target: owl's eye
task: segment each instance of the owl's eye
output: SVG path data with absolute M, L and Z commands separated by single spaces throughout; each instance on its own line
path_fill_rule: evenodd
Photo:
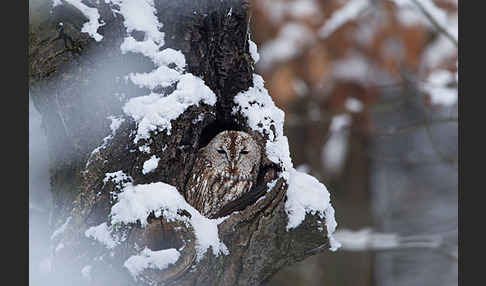
M 240 153 L 243 154 L 247 154 L 250 152 L 247 150 L 241 150 Z
M 221 154 L 225 154 L 226 153 L 225 150 L 221 149 L 218 149 L 217 152 Z

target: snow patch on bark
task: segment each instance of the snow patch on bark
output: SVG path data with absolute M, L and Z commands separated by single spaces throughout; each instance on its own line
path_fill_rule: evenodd
M 287 196 L 287 200 L 285 204 L 285 210 L 288 215 L 289 221 L 287 226 L 287 230 L 298 227 L 304 220 L 307 213 L 314 215 L 318 215 L 326 221 L 327 234 L 330 244 L 330 250 L 335 251 L 341 246 L 338 241 L 334 239 L 333 234 L 337 225 L 334 215 L 334 209 L 331 204 L 330 195 L 326 187 L 315 178 L 302 172 L 292 169 L 289 173 Z
M 103 244 L 109 249 L 114 248 L 117 244 L 118 246 L 119 241 L 113 238 L 111 234 L 111 226 L 108 226 L 106 222 L 96 226 L 90 227 L 89 229 L 85 231 L 85 236 L 96 240 Z
M 148 248 L 146 248 L 137 255 L 133 255 L 125 261 L 124 265 L 129 271 L 132 276 L 136 281 L 139 274 L 145 269 L 149 268 L 162 270 L 167 268 L 170 265 L 176 263 L 180 256 L 180 253 L 174 248 L 156 251 L 153 251 Z
M 153 0 L 111 0 L 112 8 L 115 12 L 123 16 L 126 30 L 129 34 L 136 31 L 144 33 L 144 39 L 139 41 L 130 35 L 125 38 L 120 47 L 122 53 L 138 53 L 151 59 L 155 66 L 152 71 L 145 73 L 132 73 L 127 76 L 136 86 L 150 89 L 151 93 L 145 96 L 141 96 L 130 99 L 123 107 L 123 111 L 137 122 L 137 133 L 134 140 L 135 144 L 141 139 L 148 139 L 151 132 L 158 132 L 167 131 L 167 135 L 171 133 L 171 120 L 177 119 L 188 107 L 202 103 L 212 105 L 216 104 L 216 96 L 205 84 L 203 80 L 185 71 L 186 61 L 184 55 L 179 51 L 170 48 L 162 49 L 164 45 L 164 33 L 160 31 L 164 25 L 158 21 Z M 176 90 L 169 95 L 155 91 L 159 87 L 167 87 L 176 84 Z
M 79 10 L 88 18 L 88 22 L 84 23 L 81 32 L 87 33 L 93 38 L 97 41 L 102 41 L 103 36 L 97 32 L 98 28 L 106 24 L 100 19 L 100 15 L 98 9 L 86 6 L 81 0 L 64 0 L 64 2 L 70 4 Z M 59 5 L 63 4 L 63 1 L 55 0 L 52 7 L 55 7 Z
M 118 196 L 118 201 L 111 209 L 111 224 L 124 223 L 136 223 L 138 220 L 144 228 L 148 223 L 147 219 L 150 213 L 154 213 L 155 217 L 163 216 L 167 220 L 172 221 L 176 220 L 183 221 L 189 224 L 193 227 L 196 239 L 196 248 L 197 260 L 201 259 L 210 246 L 215 255 L 224 254 L 229 254 L 228 250 L 224 243 L 220 241 L 218 234 L 218 224 L 222 222 L 225 218 L 215 219 L 209 219 L 200 214 L 198 211 L 188 204 L 175 187 L 165 183 L 157 182 L 156 183 L 135 185 L 128 184 Z M 190 218 L 179 214 L 178 210 L 186 210 L 191 216 Z
M 283 135 L 284 112 L 276 106 L 264 86 L 264 82 L 261 76 L 254 74 L 253 86 L 246 91 L 238 93 L 234 100 L 236 104 L 232 113 L 240 113 L 245 117 L 250 128 L 268 137 L 266 144 L 266 154 L 268 159 L 282 167 L 283 171 L 279 174 L 288 182 L 287 198 L 285 209 L 289 219 L 287 230 L 297 227 L 303 222 L 307 213 L 316 214 L 326 220 L 327 232 L 331 250 L 337 250 L 340 246 L 339 242 L 334 239 L 333 234 L 337 225 L 334 215 L 334 210 L 330 201 L 330 195 L 326 187 L 311 176 L 294 169 L 290 155 L 289 145 L 287 137 Z

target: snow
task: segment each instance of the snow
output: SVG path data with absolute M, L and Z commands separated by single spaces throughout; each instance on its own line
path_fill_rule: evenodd
M 118 196 L 118 202 L 111 208 L 111 223 L 133 223 L 140 221 L 142 227 L 148 224 L 147 217 L 153 211 L 156 217 L 163 215 L 166 220 L 181 220 L 190 223 L 193 227 L 196 238 L 196 251 L 198 260 L 204 255 L 209 247 L 212 247 L 212 251 L 216 255 L 229 253 L 226 247 L 219 239 L 217 225 L 222 222 L 225 218 L 215 219 L 209 219 L 203 216 L 195 209 L 187 203 L 174 186 L 169 185 L 162 182 L 137 185 L 127 184 L 123 190 Z M 191 216 L 191 218 L 179 215 L 177 210 L 186 210 Z
M 453 57 L 457 56 L 457 48 L 450 40 L 443 36 L 441 36 L 426 47 L 424 52 L 423 52 L 421 64 L 422 68 L 436 68 L 446 60 Z
M 112 135 L 115 135 L 116 132 L 121 125 L 121 124 L 126 120 L 121 117 L 111 116 L 110 116 L 107 118 L 111 120 L 110 128 L 112 132 Z
M 56 253 L 63 249 L 64 248 L 64 244 L 62 242 L 58 244 L 55 249 L 55 253 Z
M 120 171 L 109 173 L 105 173 L 105 177 L 103 181 L 104 185 L 105 184 L 110 180 L 111 180 L 116 184 L 122 183 L 123 184 L 127 181 L 132 181 L 132 178 L 124 173 L 124 172 L 120 170 Z
M 293 166 L 290 155 L 288 140 L 286 136 L 280 136 L 274 141 L 266 141 L 266 154 L 269 160 L 282 166 L 286 170 L 291 169 Z
M 330 132 L 330 136 L 324 146 L 322 152 L 322 156 L 324 165 L 329 173 L 336 174 L 340 172 L 344 164 L 347 152 L 349 131 L 343 129 L 350 125 L 351 119 L 350 115 L 346 114 L 336 116 L 332 119 L 329 132 Z
M 318 4 L 317 4 L 315 0 L 295 0 L 295 1 L 288 3 L 287 10 L 290 15 L 296 18 L 317 17 L 321 16 L 320 15 L 320 8 Z
M 169 48 L 164 49 L 161 51 L 159 51 L 160 45 L 157 45 L 153 40 L 136 41 L 133 37 L 129 36 L 130 37 L 125 38 L 123 42 L 120 47 L 122 53 L 132 52 L 141 54 L 150 58 L 156 66 L 168 65 L 172 63 L 176 65 L 178 69 L 183 69 L 186 64 L 184 55 L 179 51 Z
M 180 253 L 174 248 L 156 251 L 153 251 L 146 247 L 145 249 L 141 251 L 138 255 L 134 255 L 127 259 L 124 263 L 124 267 L 127 268 L 134 279 L 137 280 L 137 276 L 145 269 L 149 268 L 162 270 L 166 268 L 170 265 L 176 263 L 180 256 Z
M 337 223 L 335 219 L 335 211 L 330 202 L 329 201 L 329 205 L 326 209 L 324 213 L 324 217 L 326 218 L 326 226 L 328 235 L 327 236 L 329 240 L 330 244 L 330 248 L 328 248 L 332 251 L 335 251 L 341 247 L 341 244 L 339 240 L 334 237 L 334 235 L 337 225 Z
M 296 167 L 297 172 L 298 171 L 301 172 L 308 174 L 309 173 L 311 169 L 309 165 L 306 164 L 302 164 Z
M 318 21 L 322 15 L 320 12 L 321 10 L 316 0 L 293 0 L 289 1 L 262 1 L 257 4 L 263 5 L 263 7 L 270 16 L 270 19 L 275 22 L 280 22 L 288 16 L 299 19 L 305 18 Z
M 123 190 L 118 196 L 118 201 L 111 209 L 111 224 L 122 223 L 135 223 L 139 220 L 144 227 L 147 223 L 147 218 L 151 212 L 164 208 L 168 210 L 168 215 L 164 215 L 165 218 L 174 220 L 178 216 L 167 216 L 177 212 L 177 210 L 185 207 L 185 202 L 184 200 L 173 186 L 160 182 L 155 183 L 137 185 L 127 184 Z
M 450 87 L 446 85 L 456 82 L 456 74 L 446 70 L 437 70 L 431 73 L 427 79 L 427 82 L 422 85 L 422 90 L 429 94 L 432 104 L 437 105 L 441 105 L 448 106 L 456 104 L 458 99 L 458 91 L 457 87 Z
M 48 257 L 47 257 L 40 261 L 39 266 L 39 268 L 40 272 L 45 274 L 53 272 L 52 271 L 52 255 Z
M 59 235 L 63 233 L 67 227 L 67 226 L 71 219 L 71 216 L 69 216 L 66 220 L 63 225 L 62 225 L 57 229 L 55 230 L 51 236 L 51 241 Z
M 289 174 L 287 196 L 287 200 L 285 204 L 285 210 L 288 216 L 287 230 L 298 227 L 304 220 L 307 213 L 320 215 L 319 216 L 327 221 L 326 222 L 330 244 L 330 249 L 333 251 L 340 247 L 339 243 L 334 239 L 333 234 L 337 224 L 334 217 L 334 210 L 331 205 L 330 199 L 330 195 L 326 187 L 316 179 L 309 175 L 291 168 Z
M 339 133 L 333 134 L 331 136 L 327 141 L 323 148 L 322 152 L 322 156 L 324 164 L 329 173 L 336 174 L 341 171 L 344 164 L 345 159 L 347 151 L 348 143 L 348 137 L 346 132 Z
M 217 256 L 221 254 L 228 255 L 229 251 L 224 243 L 220 241 L 218 234 L 218 225 L 225 220 L 225 218 L 213 219 L 209 219 L 205 217 L 198 212 L 193 208 L 191 214 L 193 217 L 191 219 L 191 223 L 194 229 L 195 234 L 196 238 L 196 260 L 199 261 L 210 247 L 212 247 L 212 252 Z
M 412 4 L 410 0 L 403 1 L 399 0 L 394 0 L 398 7 L 396 14 L 397 18 L 401 24 L 407 27 L 422 25 L 428 26 L 430 24 L 427 20 L 422 14 L 418 8 L 413 4 Z
M 91 280 L 91 273 L 92 267 L 91 265 L 87 265 L 85 266 L 81 269 L 81 273 L 83 277 L 89 280 Z
M 276 106 L 265 87 L 263 78 L 257 74 L 253 74 L 253 86 L 246 91 L 238 93 L 234 99 L 236 105 L 233 109 L 233 114 L 240 112 L 247 120 L 248 126 L 252 129 L 259 132 L 263 135 L 268 135 L 269 139 L 266 144 L 267 157 L 273 162 L 280 165 L 285 170 L 292 168 L 292 164 L 287 137 L 283 135 L 283 128 L 285 113 Z
M 111 1 L 118 4 L 120 9 L 119 13 L 123 15 L 124 23 L 128 33 L 135 31 L 140 31 L 145 33 L 145 37 L 153 41 L 157 44 L 164 44 L 164 33 L 158 30 L 164 26 L 159 22 L 157 18 L 153 0 L 119 0 L 117 1 Z
M 155 59 L 155 55 L 157 54 L 159 47 L 155 42 L 149 39 L 141 41 L 139 41 L 135 40 L 132 36 L 129 36 L 125 38 L 120 47 L 121 52 L 124 54 L 128 52 L 139 53 L 140 53 L 145 56 L 149 57 L 153 60 Z
M 369 0 L 349 0 L 345 5 L 338 10 L 334 12 L 330 18 L 326 21 L 323 27 L 319 29 L 319 34 L 321 38 L 327 38 L 338 29 L 342 26 L 348 22 L 353 20 L 358 17 L 361 12 L 370 5 Z
M 449 26 L 449 18 L 445 10 L 438 8 L 432 0 L 420 0 L 420 2 L 424 9 L 437 21 L 440 26 L 445 27 Z M 410 0 L 407 1 L 403 0 L 402 0 L 398 1 L 399 2 L 414 2 Z M 457 39 L 457 34 L 456 36 L 456 41 Z
M 363 109 L 363 103 L 357 99 L 355 98 L 347 98 L 346 102 L 345 100 L 345 105 L 346 109 L 352 112 L 361 112 Z
M 308 94 L 309 88 L 307 84 L 301 79 L 295 79 L 292 84 L 293 88 L 298 96 L 301 97 L 302 97 Z
M 164 65 L 175 64 L 177 68 L 181 69 L 181 70 L 186 66 L 186 62 L 185 57 L 182 53 L 182 52 L 169 48 L 167 48 L 157 53 L 153 59 L 155 64 L 159 66 Z
M 91 153 L 91 155 L 98 153 L 101 149 L 105 149 L 107 145 L 109 140 L 113 139 L 113 135 L 109 135 L 104 138 L 103 139 L 103 143 L 99 146 L 94 149 Z M 89 159 L 86 166 L 87 167 L 89 165 L 90 161 Z
M 174 92 L 167 96 L 155 93 L 145 96 L 141 96 L 130 99 L 123 108 L 123 111 L 134 119 L 138 124 L 137 134 L 134 141 L 136 143 L 141 139 L 148 139 L 151 131 L 162 131 L 166 130 L 169 135 L 171 131 L 171 125 L 170 121 L 175 119 L 181 115 L 189 106 L 198 105 L 201 103 L 212 105 L 216 104 L 216 96 L 205 84 L 203 80 L 191 74 L 187 73 L 180 77 L 177 88 Z
M 250 39 L 248 40 L 249 46 L 249 51 L 251 56 L 255 63 L 259 62 L 260 56 L 257 50 L 257 45 Z
M 83 4 L 81 0 L 64 0 L 65 2 L 70 4 L 81 11 L 89 20 L 82 26 L 81 32 L 87 33 L 93 38 L 97 41 L 101 41 L 103 37 L 101 34 L 97 33 L 98 28 L 104 25 L 103 20 L 100 24 L 100 15 L 97 9 L 89 7 Z M 61 4 L 61 1 L 58 0 L 54 1 L 53 7 Z
M 299 226 L 304 220 L 307 212 L 314 214 L 319 211 L 323 214 L 326 209 L 329 205 L 330 197 L 326 187 L 311 176 L 293 169 L 294 170 L 290 170 L 289 185 L 287 192 L 287 200 L 285 205 L 285 209 L 289 217 L 289 221 L 287 225 L 288 230 Z
M 339 231 L 335 233 L 335 237 L 341 242 L 343 249 L 352 251 L 356 251 L 372 249 L 385 249 L 396 248 L 399 244 L 398 238 L 400 238 L 395 234 L 385 234 L 375 233 L 369 228 L 365 228 L 358 231 L 353 231 L 345 229 Z
M 104 138 L 103 139 L 103 143 L 99 146 L 97 147 L 91 152 L 90 157 L 87 161 L 85 168 L 87 168 L 91 162 L 91 156 L 92 156 L 97 153 L 102 149 L 106 148 L 109 141 L 110 140 L 114 138 L 113 136 L 115 135 L 116 131 L 124 120 L 124 119 L 117 118 L 113 116 L 109 116 L 108 119 L 112 120 L 110 127 L 112 134 L 109 135 Z
M 284 112 L 276 106 L 265 87 L 263 78 L 257 74 L 253 74 L 253 86 L 246 91 L 237 94 L 234 99 L 236 105 L 233 109 L 233 114 L 240 112 L 246 117 L 249 127 L 259 132 L 263 135 L 268 135 L 271 141 L 283 135 Z M 272 124 L 274 126 L 276 131 L 276 135 L 271 129 Z
M 98 241 L 103 244 L 109 249 L 114 248 L 119 242 L 114 239 L 111 235 L 111 227 L 108 227 L 106 222 L 103 223 L 97 226 L 91 227 L 87 230 L 85 232 L 85 236 L 88 237 L 92 238 Z
M 144 175 L 156 169 L 160 160 L 160 158 L 159 158 L 154 155 L 150 158 L 150 159 L 144 162 L 142 172 Z
M 151 89 L 155 89 L 157 87 L 167 87 L 171 85 L 176 82 L 181 77 L 181 73 L 173 69 L 169 68 L 165 66 L 161 66 L 156 69 L 148 73 L 130 73 L 129 77 L 132 82 L 140 87 L 146 87 Z
M 274 64 L 281 61 L 285 61 L 294 57 L 300 54 L 305 46 L 313 42 L 314 40 L 313 32 L 307 27 L 301 24 L 292 22 L 286 24 L 279 32 L 278 36 L 273 40 L 266 42 L 262 45 L 260 53 L 261 55 L 261 59 L 260 63 L 261 67 L 265 69 L 270 67 Z
M 55 7 L 62 4 L 62 1 L 60 0 L 53 0 L 52 3 L 53 1 L 52 7 Z
M 458 20 L 457 13 L 450 15 L 444 10 L 440 8 L 431 0 L 423 0 L 417 1 L 420 4 L 415 3 L 416 1 L 410 0 L 393 0 L 398 7 L 397 11 L 398 19 L 404 24 L 408 26 L 422 24 L 424 24 L 430 27 L 433 26 L 418 6 L 419 5 L 436 21 L 438 25 L 446 30 L 457 42 L 458 38 Z M 442 34 L 441 37 L 445 37 Z
M 356 56 L 352 56 L 346 59 L 338 60 L 333 62 L 333 69 L 332 73 L 334 78 L 344 80 L 351 80 L 360 82 L 366 80 L 369 76 L 372 71 L 370 66 L 362 57 Z
M 331 122 L 330 129 L 331 132 L 337 132 L 346 127 L 350 125 L 351 121 L 351 119 L 350 115 L 346 114 L 342 114 L 334 116 Z
M 345 229 L 336 232 L 335 237 L 341 242 L 343 250 L 353 251 L 374 250 L 404 249 L 411 248 L 436 248 L 442 246 L 444 238 L 442 234 L 418 234 L 406 236 L 402 236 L 395 233 L 382 233 L 373 231 L 372 229 L 367 227 L 357 231 Z M 454 255 L 454 249 L 451 254 Z
M 146 145 L 141 145 L 143 146 L 139 146 L 139 151 L 149 154 L 151 150 L 150 146 Z

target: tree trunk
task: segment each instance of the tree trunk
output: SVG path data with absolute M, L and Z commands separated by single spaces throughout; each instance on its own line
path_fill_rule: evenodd
M 97 8 L 104 24 L 96 31 L 104 37 L 99 42 L 80 30 L 87 19 L 78 9 L 67 1 L 53 8 L 47 19 L 31 32 L 29 51 L 30 93 L 35 105 L 42 115 L 47 134 L 50 165 L 51 187 L 54 201 L 53 226 L 54 260 L 53 269 L 60 281 L 71 281 L 85 285 L 87 281 L 78 280 L 86 266 L 91 266 L 90 278 L 93 285 L 133 285 L 139 283 L 173 285 L 261 285 L 281 268 L 328 248 L 329 243 L 322 216 L 308 214 L 298 227 L 287 230 L 288 216 L 285 207 L 287 181 L 280 175 L 283 167 L 266 158 L 259 174 L 257 186 L 246 196 L 226 206 L 219 215 L 228 217 L 218 225 L 219 237 L 229 250 L 226 255 L 216 255 L 208 250 L 201 260 L 196 259 L 194 231 L 190 225 L 151 214 L 145 227 L 139 223 L 112 226 L 123 242 L 110 250 L 84 235 L 87 229 L 109 222 L 111 209 L 124 182 L 105 181 L 106 173 L 124 171 L 133 185 L 162 182 L 172 185 L 183 195 L 186 179 L 191 170 L 197 151 L 222 130 L 242 130 L 253 134 L 263 142 L 269 139 L 269 134 L 261 134 L 252 130 L 244 117 L 239 113 L 233 113 L 234 97 L 253 86 L 254 62 L 250 54 L 248 37 L 249 5 L 243 0 L 207 0 L 203 1 L 183 0 L 156 0 L 154 5 L 165 36 L 165 48 L 171 48 L 184 54 L 186 61 L 186 71 L 201 78 L 217 97 L 216 105 L 201 104 L 191 106 L 171 122 L 170 134 L 165 130 L 133 143 L 138 123 L 122 112 L 123 105 L 128 99 L 147 94 L 147 89 L 140 88 L 124 78 L 131 72 L 150 72 L 154 64 L 139 54 L 121 52 L 120 46 L 127 35 L 122 15 L 112 12 L 112 5 L 102 1 L 83 1 L 87 6 Z M 125 260 L 145 247 L 153 251 L 172 248 L 179 248 L 180 256 L 177 262 L 161 270 L 145 269 L 135 282 L 124 266 Z M 160 158 L 156 172 L 143 174 L 143 165 L 153 154 Z M 116 131 L 111 132 L 109 116 L 115 116 L 124 122 Z M 143 40 L 145 34 L 133 31 L 129 34 L 137 40 Z M 149 152 L 143 151 L 142 146 L 151 147 Z M 276 182 L 269 191 L 267 185 L 272 182 Z M 174 90 L 169 87 L 164 92 L 168 94 Z

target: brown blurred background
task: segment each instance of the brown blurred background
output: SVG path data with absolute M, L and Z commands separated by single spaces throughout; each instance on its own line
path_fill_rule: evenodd
M 266 86 L 277 105 L 286 112 L 285 132 L 288 137 L 294 166 L 315 176 L 329 188 L 338 223 L 337 234 L 344 246 L 340 250 L 317 255 L 279 272 L 267 285 L 285 285 L 457 285 L 457 193 L 458 189 L 457 72 L 458 59 L 457 46 L 457 0 L 252 0 L 251 38 L 258 46 L 259 58 L 256 71 L 264 77 Z

